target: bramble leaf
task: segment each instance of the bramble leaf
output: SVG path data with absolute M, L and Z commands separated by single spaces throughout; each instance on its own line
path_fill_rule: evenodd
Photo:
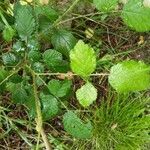
M 29 39 L 29 37 L 33 32 L 35 29 L 35 20 L 32 14 L 32 11 L 30 6 L 28 5 L 21 5 L 16 11 L 15 21 L 15 25 L 16 29 L 17 30 L 20 37 L 24 40 L 26 40 L 27 36 Z
M 2 54 L 2 59 L 4 64 L 10 66 L 16 65 L 18 63 L 18 59 L 16 55 L 12 53 L 9 52 L 7 53 Z
M 69 66 L 68 62 L 64 61 L 62 55 L 62 54 L 55 50 L 49 49 L 50 50 L 46 50 L 43 54 L 43 59 L 46 64 L 50 70 L 54 71 L 55 72 L 65 72 L 69 70 Z
M 121 93 L 125 92 L 136 91 L 146 90 L 146 89 L 150 88 L 150 69 L 147 65 L 142 62 L 138 62 L 131 60 L 129 61 L 125 61 L 118 64 L 112 67 L 110 73 L 109 78 L 109 82 L 113 88 L 117 90 L 117 91 Z
M 93 0 L 93 2 L 96 7 L 99 11 L 108 12 L 112 11 L 111 10 L 115 9 L 116 6 L 117 8 L 118 0 Z
M 42 109 L 42 115 L 44 120 L 47 120 L 52 118 L 57 114 L 59 110 L 58 103 L 57 99 L 51 95 L 45 95 L 42 93 L 40 94 Z
M 76 43 L 76 39 L 72 34 L 71 32 L 63 30 L 57 30 L 59 31 L 55 32 L 55 35 L 54 33 L 51 39 L 52 45 L 53 43 L 54 49 L 55 49 L 65 56 L 68 57 L 69 57 L 69 52 L 72 50 Z
M 48 88 L 51 93 L 52 94 L 58 97 L 64 97 L 69 91 L 71 86 L 71 82 L 72 81 L 68 80 L 61 81 L 53 79 L 54 80 L 51 80 L 48 84 Z
M 84 42 L 80 40 L 75 46 L 73 50 L 70 52 L 71 68 L 73 72 L 84 78 L 87 78 L 96 68 L 96 56 L 94 51 L 93 48 L 92 48 L 88 45 L 84 43 Z
M 76 138 L 83 139 L 87 139 L 91 137 L 92 135 L 93 126 L 92 126 L 90 121 L 89 121 L 86 123 L 85 123 L 79 118 L 78 117 L 78 116 L 71 111 L 68 111 L 68 112 L 64 114 L 63 118 L 63 122 L 64 128 L 67 132 Z
M 87 107 L 91 105 L 95 100 L 96 102 L 97 94 L 97 90 L 91 83 L 87 82 L 86 84 L 81 87 L 81 88 L 76 91 L 76 96 L 79 102 L 83 107 Z
M 143 0 L 129 0 L 124 6 L 121 17 L 122 17 L 123 20 L 125 24 L 129 26 L 130 28 L 139 32 L 143 32 L 150 31 L 150 8 L 146 7 L 144 7 L 143 2 Z
M 12 41 L 13 38 L 15 34 L 15 30 L 10 26 L 5 26 L 5 27 L 3 31 L 3 38 L 8 42 Z

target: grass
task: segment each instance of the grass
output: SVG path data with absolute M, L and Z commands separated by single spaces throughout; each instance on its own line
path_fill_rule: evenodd
M 77 140 L 72 149 L 85 150 L 91 149 L 92 150 L 141 150 L 144 144 L 150 143 L 150 115 L 146 113 L 147 105 L 150 100 L 148 97 L 144 97 L 144 96 L 140 94 L 136 94 L 136 96 L 124 95 L 108 96 L 107 102 L 106 100 L 102 100 L 101 102 L 101 106 L 97 107 L 93 112 L 90 119 L 93 123 L 94 127 L 94 131 L 92 139 L 89 139 L 89 140 L 85 142 Z M 148 145 L 145 145 L 145 149 L 148 150 L 146 147 Z

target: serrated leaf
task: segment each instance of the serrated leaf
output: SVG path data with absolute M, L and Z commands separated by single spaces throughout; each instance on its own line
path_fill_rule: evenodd
M 69 57 L 69 54 L 71 50 L 72 50 L 76 43 L 76 39 L 72 34 L 71 32 L 63 30 L 57 30 L 59 31 L 55 32 L 55 35 L 54 33 L 51 39 L 52 45 L 53 43 L 54 49 L 55 49 L 65 56 L 68 57 Z
M 116 65 L 111 68 L 109 78 L 109 82 L 113 88 L 117 90 L 117 91 L 121 93 L 125 92 L 136 91 L 140 91 L 145 90 L 150 88 L 150 67 L 145 64 L 142 62 L 138 62 L 131 60 L 129 61 L 125 61 L 120 63 Z
M 49 80 L 48 87 L 48 88 L 51 93 L 52 94 L 58 97 L 63 97 L 67 95 L 71 87 L 71 81 L 70 80 L 66 80 L 62 81 L 53 79 L 50 81 Z
M 56 11 L 48 5 L 43 5 L 45 6 L 41 6 L 35 7 L 35 12 L 37 16 L 41 15 L 46 16 L 49 20 L 49 21 L 53 22 L 58 18 L 58 14 L 57 11 Z
M 9 66 L 13 66 L 17 64 L 18 63 L 18 59 L 16 55 L 12 53 L 9 52 L 7 53 L 2 54 L 2 59 L 4 64 Z
M 17 8 L 19 9 L 16 10 L 15 23 L 16 30 L 17 30 L 20 37 L 24 40 L 26 40 L 28 36 L 28 38 L 29 38 L 35 29 L 35 20 L 32 14 L 32 10 L 30 6 L 28 5 L 24 5 Z
M 42 93 L 40 94 L 42 109 L 42 115 L 44 120 L 47 120 L 52 118 L 58 113 L 59 109 L 58 102 L 56 98 L 51 95 L 45 95 Z
M 87 82 L 86 84 L 81 87 L 81 88 L 76 91 L 76 96 L 79 102 L 83 107 L 87 107 L 91 105 L 95 100 L 96 102 L 97 96 L 97 90 L 91 83 Z
M 4 30 L 3 31 L 3 36 L 4 40 L 6 40 L 8 42 L 12 41 L 13 38 L 15 34 L 15 30 L 10 26 L 5 26 Z
M 96 56 L 94 51 L 93 48 L 92 48 L 88 45 L 84 43 L 84 42 L 80 40 L 75 46 L 74 49 L 70 52 L 71 68 L 73 72 L 84 78 L 85 78 L 91 74 L 96 68 Z
M 12 94 L 12 99 L 14 103 L 24 104 L 28 99 L 28 96 L 26 90 L 20 85 L 22 84 L 15 84 L 11 83 L 14 84 L 12 86 L 14 87 L 11 87 L 12 91 L 11 90 Z
M 109 12 L 117 7 L 118 3 L 118 0 L 93 0 L 93 2 L 96 7 L 99 11 L 108 12 Z
M 65 72 L 69 70 L 69 66 L 68 62 L 64 61 L 61 53 L 60 53 L 55 50 L 49 49 L 50 50 L 46 50 L 43 54 L 43 59 L 46 64 L 50 70 L 54 71 L 55 72 Z
M 29 50 L 28 56 L 29 60 L 31 60 L 33 62 L 38 62 L 39 61 L 41 57 L 41 53 L 40 52 L 35 50 L 31 50 L 30 52 Z
M 143 4 L 143 0 L 130 0 L 124 5 L 123 9 L 122 14 L 121 16 L 125 24 L 129 26 L 130 28 L 139 32 L 143 32 L 150 31 L 150 8 L 144 7 Z
M 17 42 L 13 44 L 13 51 L 18 53 L 26 51 L 25 50 L 25 45 L 24 47 L 23 42 L 19 41 L 17 41 Z
M 92 136 L 92 132 L 93 128 L 90 121 L 89 121 L 86 123 L 85 123 L 79 118 L 78 117 L 78 116 L 71 111 L 68 111 L 63 117 L 63 121 L 64 129 L 70 134 L 74 137 L 76 138 L 83 139 L 87 139 L 91 137 Z
M 43 64 L 39 62 L 35 62 L 32 66 L 32 69 L 37 73 L 43 73 L 44 71 L 44 65 Z

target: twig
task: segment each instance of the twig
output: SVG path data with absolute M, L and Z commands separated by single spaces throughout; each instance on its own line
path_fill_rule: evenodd
M 40 101 L 37 93 L 36 78 L 36 73 L 35 75 L 34 71 L 31 70 L 29 66 L 28 68 L 29 68 L 33 78 L 33 85 L 34 95 L 36 107 L 37 117 L 37 121 L 36 119 L 37 123 L 36 130 L 37 130 L 39 134 L 41 134 L 43 140 L 46 148 L 46 150 L 52 150 L 52 147 L 48 140 L 43 128 L 42 111 L 41 113 Z

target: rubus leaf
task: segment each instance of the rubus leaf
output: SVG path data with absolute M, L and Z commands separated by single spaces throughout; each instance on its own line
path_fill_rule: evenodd
M 118 64 L 112 67 L 110 73 L 109 78 L 109 82 L 113 88 L 117 90 L 120 93 L 134 91 L 140 91 L 145 90 L 149 88 L 150 88 L 150 67 L 145 64 L 142 62 L 138 62 L 131 60 L 127 61 L 125 61 Z
M 59 109 L 58 102 L 56 98 L 51 95 L 46 95 L 42 93 L 40 94 L 42 109 L 42 115 L 44 120 L 47 120 L 52 118 L 58 113 Z
M 71 32 L 64 30 L 59 30 L 57 31 L 53 34 L 53 35 L 51 39 L 52 45 L 53 43 L 54 49 L 55 49 L 68 58 L 69 56 L 70 51 L 72 50 L 76 43 L 76 39 L 72 34 Z
M 44 71 L 44 65 L 43 64 L 39 62 L 35 62 L 32 66 L 32 68 L 35 72 L 39 73 L 43 73 Z
M 13 66 L 17 64 L 18 63 L 18 59 L 16 55 L 12 53 L 9 52 L 7 53 L 2 54 L 2 58 L 4 65 Z
M 97 90 L 91 83 L 87 82 L 86 84 L 81 87 L 81 88 L 76 91 L 76 96 L 79 102 L 83 107 L 87 107 L 91 105 L 95 100 L 96 102 L 97 96 Z
M 58 18 L 58 14 L 57 11 L 56 11 L 48 5 L 43 5 L 45 6 L 39 6 L 35 7 L 35 12 L 37 16 L 41 16 L 42 15 L 49 19 L 49 21 L 53 22 Z
M 31 60 L 33 62 L 38 62 L 39 61 L 41 57 L 41 53 L 40 52 L 35 50 L 31 50 L 30 52 L 29 50 L 28 56 L 29 60 Z
M 84 41 L 79 40 L 77 44 L 75 45 L 74 49 L 70 52 L 71 68 L 73 72 L 84 78 L 88 78 L 86 77 L 89 76 L 96 68 L 96 56 L 94 50 L 88 45 L 83 42 Z
M 93 2 L 96 7 L 99 11 L 108 12 L 109 12 L 117 7 L 118 3 L 118 0 L 93 0 Z
M 32 14 L 32 8 L 28 5 L 21 5 L 17 8 L 15 18 L 15 26 L 18 33 L 20 37 L 24 40 L 25 40 L 31 36 L 31 35 L 35 29 L 35 20 Z
M 63 117 L 63 121 L 64 129 L 70 134 L 74 137 L 76 138 L 83 139 L 87 139 L 91 137 L 92 135 L 93 126 L 92 126 L 90 121 L 89 121 L 86 123 L 85 123 L 79 118 L 78 117 L 78 116 L 71 111 L 68 111 Z
M 71 87 L 71 81 L 70 80 L 66 80 L 62 81 L 53 79 L 50 81 L 49 80 L 48 87 L 48 88 L 51 93 L 52 94 L 58 97 L 63 97 L 67 95 Z
M 62 55 L 62 54 L 55 50 L 49 49 L 50 50 L 46 50 L 43 54 L 43 59 L 46 64 L 50 70 L 54 71 L 55 72 L 67 72 L 69 70 L 69 66 L 68 62 L 64 61 Z
M 12 41 L 13 38 L 15 34 L 15 30 L 10 26 L 5 26 L 4 30 L 3 31 L 3 36 L 4 40 L 6 40 L 8 42 Z
M 125 24 L 129 26 L 130 28 L 139 32 L 143 32 L 150 31 L 150 8 L 144 7 L 143 4 L 143 0 L 129 0 L 124 6 L 121 17 L 122 17 L 123 20 Z
M 29 99 L 27 98 L 29 98 L 27 93 L 25 89 L 20 83 L 16 84 L 12 83 L 11 91 L 12 93 L 12 99 L 14 103 L 23 104 Z

